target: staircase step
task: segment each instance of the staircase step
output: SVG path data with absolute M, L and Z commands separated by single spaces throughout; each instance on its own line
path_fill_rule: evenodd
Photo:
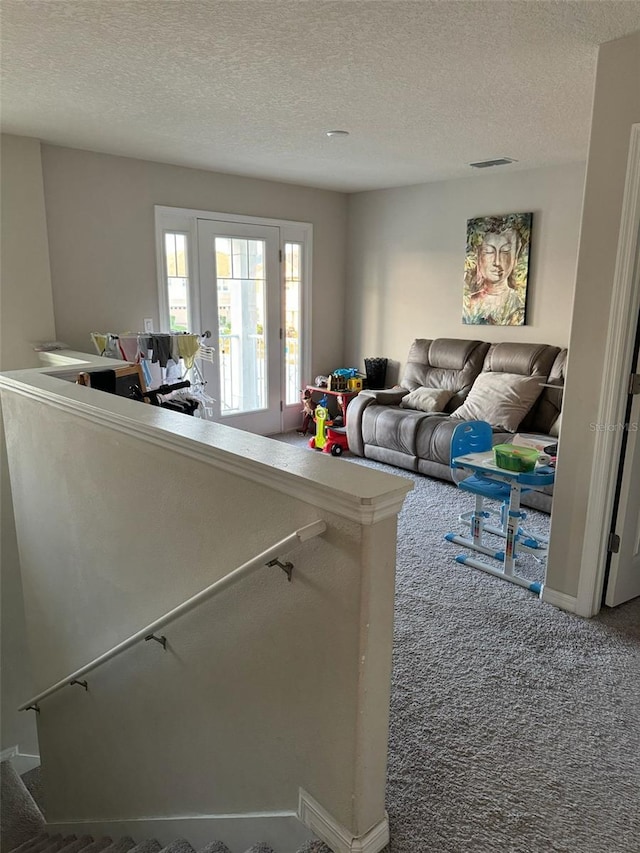
M 59 853 L 69 847 L 75 844 L 79 840 L 75 834 L 70 834 L 69 836 L 64 837 L 61 841 L 56 843 L 52 849 L 52 853 Z M 45 848 L 45 853 L 49 853 L 49 848 Z
M 113 844 L 112 839 L 108 837 L 104 837 L 90 844 L 83 848 L 82 853 L 101 853 L 108 847 Z
M 58 853 L 78 853 L 94 843 L 94 838 L 88 834 L 75 839 L 70 843 L 61 848 L 58 849 Z
M 137 844 L 131 849 L 131 853 L 158 853 L 163 848 L 156 839 L 147 839 Z
M 128 853 L 128 851 L 135 847 L 136 843 L 131 837 L 124 837 L 117 840 L 104 849 L 101 853 Z
M 109 836 L 96 841 L 90 836 L 77 837 L 72 835 L 63 838 L 60 834 L 50 836 L 46 833 L 41 833 L 9 852 L 12 853 L 196 853 L 191 844 L 184 839 L 179 839 L 162 848 L 156 839 L 146 839 L 137 844 L 130 836 L 113 841 Z M 333 853 L 324 842 L 317 839 L 306 842 L 296 853 Z M 214 841 L 200 849 L 198 853 L 231 853 L 227 845 L 220 841 Z M 274 853 L 273 849 L 265 842 L 259 842 L 248 849 L 245 853 Z
M 177 839 L 162 849 L 161 853 L 195 853 L 194 849 L 188 841 L 184 839 Z
M 155 839 L 146 839 L 137 844 L 131 837 L 125 837 L 114 841 L 107 836 L 96 841 L 88 835 L 77 838 L 74 834 L 64 837 L 60 834 L 50 835 L 45 832 L 41 832 L 10 851 L 10 853 L 197 853 L 186 839 L 177 839 L 164 847 Z M 296 853 L 333 853 L 323 841 L 315 839 L 307 842 Z M 232 853 L 222 841 L 213 841 L 200 849 L 198 853 Z M 258 842 L 250 847 L 245 853 L 276 853 L 266 842 Z
M 38 766 L 20 775 L 25 786 L 31 795 L 42 814 L 46 815 L 41 767 Z
M 56 835 L 51 838 L 49 843 L 38 851 L 38 853 L 56 853 L 77 840 L 77 836 L 71 835 L 64 837 L 60 835 Z
M 63 840 L 62 835 L 58 834 L 48 835 L 47 834 L 46 838 L 34 845 L 29 851 L 29 853 L 43 853 L 43 851 L 52 845 Z
M 10 853 L 31 853 L 32 848 L 44 841 L 48 840 L 49 836 L 47 832 L 42 832 L 14 848 Z

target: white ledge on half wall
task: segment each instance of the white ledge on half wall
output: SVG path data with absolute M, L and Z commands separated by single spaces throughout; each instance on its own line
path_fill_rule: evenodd
M 7 372 L 0 375 L 0 389 L 3 393 L 15 393 L 65 411 L 78 418 L 97 423 L 104 427 L 129 434 L 163 447 L 297 498 L 306 503 L 364 525 L 369 525 L 399 513 L 406 495 L 414 486 L 408 479 L 343 462 L 324 454 L 316 453 L 244 431 L 112 395 L 67 381 L 69 370 L 50 368 Z

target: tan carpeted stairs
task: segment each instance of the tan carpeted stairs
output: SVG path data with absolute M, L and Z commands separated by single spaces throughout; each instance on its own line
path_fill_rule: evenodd
M 228 847 L 220 841 L 213 841 L 197 851 L 185 839 L 178 839 L 163 847 L 156 839 L 135 840 L 129 837 L 114 840 L 108 837 L 96 839 L 88 835 L 78 837 L 74 835 L 64 836 L 47 832 L 45 817 L 10 762 L 4 760 L 1 764 L 1 789 L 0 793 L 1 815 L 1 853 L 231 853 Z M 332 853 L 322 841 L 313 840 L 305 844 L 297 853 Z M 265 843 L 259 842 L 250 847 L 245 853 L 279 853 Z

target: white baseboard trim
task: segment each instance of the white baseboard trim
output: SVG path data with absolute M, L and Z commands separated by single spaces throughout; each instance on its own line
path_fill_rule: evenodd
M 356 837 L 345 827 L 339 823 L 312 797 L 300 787 L 299 794 L 299 804 L 298 815 L 301 821 L 329 846 L 336 853 L 378 853 L 389 843 L 389 828 L 387 815 L 364 835 Z
M 35 755 L 20 753 L 18 745 L 7 748 L 0 753 L 0 761 L 11 761 L 11 762 L 19 776 L 41 765 L 40 755 Z
M 543 588 L 541 597 L 542 601 L 569 612 L 577 613 L 577 598 L 573 596 L 551 589 L 545 584 Z
M 197 850 L 213 841 L 223 841 L 232 853 L 243 853 L 259 841 L 266 843 L 279 853 L 294 853 L 307 841 L 314 837 L 293 812 L 264 812 L 262 813 L 202 815 L 195 816 L 144 818 L 128 820 L 105 820 L 47 821 L 47 830 L 52 833 L 90 835 L 96 838 L 108 836 L 114 839 L 130 836 L 137 842 L 149 838 L 155 838 L 164 846 L 177 839 L 184 838 Z

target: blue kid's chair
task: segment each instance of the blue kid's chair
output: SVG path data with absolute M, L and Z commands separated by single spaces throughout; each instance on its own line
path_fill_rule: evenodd
M 481 421 L 472 421 L 459 424 L 453 432 L 451 442 L 451 457 L 452 475 L 460 489 L 475 496 L 475 506 L 473 510 L 460 514 L 459 521 L 470 528 L 471 539 L 454 533 L 445 534 L 445 539 L 509 565 L 508 570 L 494 568 L 487 564 L 465 556 L 455 558 L 460 562 L 474 566 L 495 575 L 520 583 L 521 579 L 513 575 L 511 567 L 518 548 L 533 553 L 546 551 L 547 537 L 534 537 L 522 528 L 518 527 L 512 555 L 505 561 L 505 551 L 491 546 L 484 538 L 485 532 L 503 538 L 507 537 L 511 488 L 509 482 L 501 482 L 477 472 L 470 474 L 453 465 L 456 459 L 469 454 L 488 452 L 493 448 L 491 424 Z M 486 508 L 485 499 L 502 503 L 499 509 Z M 539 593 L 540 584 L 523 581 L 522 584 Z M 519 522 L 524 520 L 527 514 L 518 509 Z M 499 518 L 497 524 L 490 524 L 491 516 Z M 531 490 L 521 485 L 521 493 Z
M 457 426 L 452 435 L 450 457 L 452 463 L 455 458 L 473 453 L 492 451 L 492 428 L 489 423 L 481 421 L 464 422 Z M 472 475 L 460 480 L 460 470 L 452 467 L 452 473 L 460 489 L 476 495 L 496 500 L 509 500 L 510 490 L 508 485 L 491 480 L 478 473 Z
M 486 546 L 483 540 L 484 529 L 497 535 L 503 535 L 510 496 L 510 485 L 487 478 L 480 473 L 462 472 L 453 465 L 454 460 L 458 457 L 492 450 L 492 428 L 489 423 L 482 421 L 470 421 L 459 424 L 454 430 L 451 440 L 451 461 L 453 478 L 461 490 L 473 494 L 476 498 L 475 509 L 459 515 L 459 521 L 471 528 L 472 540 L 452 533 L 445 535 L 447 540 L 499 558 L 499 552 Z M 484 505 L 484 498 L 502 502 L 500 510 L 486 509 Z M 487 520 L 492 516 L 499 516 L 501 526 L 487 526 Z

